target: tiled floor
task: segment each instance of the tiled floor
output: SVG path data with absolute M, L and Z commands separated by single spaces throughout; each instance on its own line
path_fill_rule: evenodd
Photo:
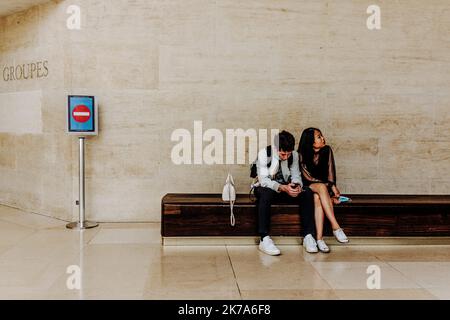
M 280 257 L 267 256 L 258 251 L 256 246 L 193 246 L 161 247 L 159 224 L 103 224 L 98 228 L 81 232 L 66 230 L 64 222 L 6 207 L 0 206 L 0 299 L 242 299 L 450 299 L 450 246 L 331 246 L 332 253 L 309 255 L 301 247 L 291 245 L 279 246 L 283 253 Z M 380 290 L 367 289 L 369 266 L 377 266 L 380 271 Z M 80 267 L 81 277 L 75 278 L 76 273 L 67 272 L 70 266 Z M 81 289 L 68 289 L 71 283 L 80 283 Z

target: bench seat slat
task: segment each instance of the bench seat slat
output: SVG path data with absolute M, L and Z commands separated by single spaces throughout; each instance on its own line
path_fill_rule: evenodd
M 335 206 L 335 213 L 338 220 L 349 236 L 381 236 L 385 237 L 394 236 L 450 236 L 450 196 L 438 195 L 355 195 L 347 195 L 354 200 L 350 203 Z M 221 200 L 221 194 L 168 194 L 162 200 L 162 233 L 163 237 L 204 236 L 257 236 L 257 219 L 256 204 L 250 200 L 248 194 L 239 194 L 235 206 L 236 226 L 231 228 L 229 218 L 230 212 L 229 205 Z M 301 231 L 301 223 L 297 205 L 280 203 L 272 205 L 272 217 L 271 234 L 275 236 L 298 236 Z M 324 229 L 325 235 L 332 235 L 331 228 L 327 222 Z

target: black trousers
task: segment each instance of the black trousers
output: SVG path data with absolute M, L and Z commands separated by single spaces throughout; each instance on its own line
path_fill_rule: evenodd
M 305 187 L 305 191 L 301 193 L 298 197 L 294 198 L 285 193 L 278 193 L 269 188 L 263 187 L 259 187 L 255 189 L 255 195 L 257 198 L 257 206 L 259 222 L 258 227 L 258 231 L 261 236 L 269 235 L 271 219 L 271 205 L 276 202 L 291 203 L 298 203 L 300 206 L 301 221 L 303 229 L 303 236 L 310 234 L 315 237 L 316 233 L 315 225 L 314 204 L 314 194 L 309 187 Z

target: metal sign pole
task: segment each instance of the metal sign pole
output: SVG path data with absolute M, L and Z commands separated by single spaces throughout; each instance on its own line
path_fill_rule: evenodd
M 67 225 L 67 228 L 72 229 L 78 229 L 80 230 L 93 228 L 98 227 L 99 223 L 86 221 L 85 214 L 85 163 L 84 159 L 85 151 L 85 137 L 79 137 L 79 203 L 78 201 L 79 209 L 79 222 L 74 222 Z
M 85 151 L 84 147 L 85 137 L 79 137 L 79 225 L 80 229 L 84 229 L 85 219 L 85 172 L 84 151 Z
M 83 282 L 84 276 L 84 234 L 85 230 L 81 229 L 80 232 L 80 266 L 79 264 L 80 270 L 80 285 L 79 294 L 80 300 L 84 300 L 84 284 Z
M 81 229 L 85 229 L 85 174 L 85 163 L 84 159 L 85 151 L 85 137 L 79 137 L 79 228 Z

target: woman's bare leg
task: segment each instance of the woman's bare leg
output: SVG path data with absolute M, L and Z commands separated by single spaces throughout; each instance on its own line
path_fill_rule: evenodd
M 323 210 L 325 214 L 329 220 L 334 231 L 335 230 L 336 230 L 340 228 L 340 227 L 335 217 L 333 205 L 333 203 L 330 197 L 327 186 L 325 184 L 321 183 L 310 184 L 310 189 L 315 193 L 319 195 Z
M 317 235 L 316 236 L 317 240 L 323 240 L 323 234 L 324 218 L 325 218 L 320 198 L 318 194 L 314 192 L 315 217 L 316 231 Z

